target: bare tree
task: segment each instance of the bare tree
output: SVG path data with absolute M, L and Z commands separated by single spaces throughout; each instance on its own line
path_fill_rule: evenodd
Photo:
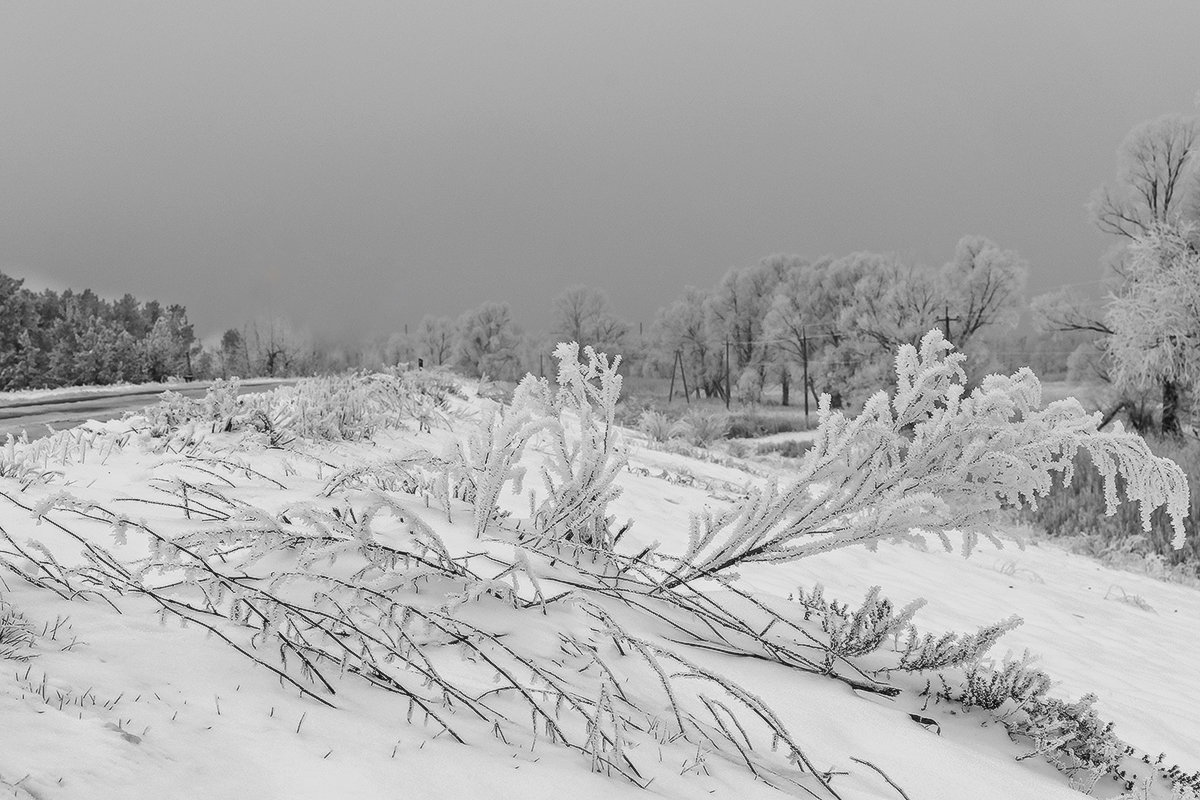
M 446 363 L 452 358 L 457 334 L 454 321 L 447 317 L 424 316 L 417 329 L 417 344 L 419 351 L 427 357 L 431 365 L 442 365 Z
M 1119 148 L 1117 182 L 1100 188 L 1091 202 L 1091 212 L 1096 225 L 1103 231 L 1130 239 L 1147 234 L 1154 225 L 1179 223 L 1185 216 L 1195 213 L 1197 174 L 1195 153 L 1200 144 L 1200 119 L 1178 115 L 1167 115 L 1139 124 L 1130 133 Z
M 1023 300 L 1023 293 L 1028 274 L 1028 264 L 1014 251 L 1001 249 L 991 241 L 981 236 L 964 236 L 957 244 L 953 261 L 944 266 L 941 275 L 946 304 L 952 307 L 958 319 L 951 338 L 960 349 L 965 347 L 971 338 L 983 328 L 998 323 L 1015 321 Z
M 254 371 L 258 374 L 275 377 L 299 374 L 306 371 L 306 362 L 312 353 L 306 337 L 301 335 L 288 321 L 278 318 L 252 323 L 250 335 L 243 336 Z
M 618 353 L 622 350 L 629 330 L 628 325 L 611 312 L 608 296 L 603 291 L 590 287 L 579 285 L 568 288 L 553 301 L 554 318 L 551 333 L 556 342 L 576 342 L 582 346 L 591 345 L 599 352 Z

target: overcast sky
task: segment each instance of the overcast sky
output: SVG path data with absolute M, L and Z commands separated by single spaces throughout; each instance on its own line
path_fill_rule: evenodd
M 983 234 L 1029 259 L 1033 291 L 1094 279 L 1108 240 L 1089 226 L 1084 207 L 1091 191 L 1115 174 L 1115 148 L 1134 124 L 1167 112 L 1193 113 L 1200 84 L 1200 2 L 913 2 L 864 4 L 779 2 L 398 2 L 35 2 L 0 4 L 0 271 L 27 277 L 29 285 L 82 288 L 182 303 L 204 336 L 266 314 L 284 316 L 318 333 L 353 337 L 396 330 L 428 313 L 454 315 L 485 300 L 507 300 L 527 328 L 545 327 L 550 299 L 568 285 L 583 283 L 607 290 L 621 316 L 646 323 L 687 285 L 710 286 L 728 269 L 780 251 L 810 256 L 875 249 L 941 265 L 964 233 Z

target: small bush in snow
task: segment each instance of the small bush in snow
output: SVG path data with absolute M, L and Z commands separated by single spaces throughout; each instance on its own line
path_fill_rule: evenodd
M 34 637 L 32 628 L 27 619 L 18 611 L 4 600 L 0 600 L 0 659 L 23 661 L 28 659 L 30 655 L 30 648 L 33 643 Z
M 640 432 L 646 435 L 649 441 L 657 443 L 665 443 L 673 437 L 674 423 L 665 413 L 652 409 L 646 409 L 641 414 L 638 420 L 637 427 Z
M 758 455 L 777 455 L 783 458 L 794 459 L 803 458 L 812 448 L 813 443 L 809 441 L 787 440 L 778 442 L 772 442 L 759 445 L 756 451 Z
M 555 414 L 547 429 L 552 439 L 552 457 L 540 472 L 548 495 L 534 510 L 531 521 L 537 534 L 552 541 L 566 541 L 606 551 L 613 546 L 612 519 L 607 516 L 607 507 L 621 492 L 614 482 L 627 463 L 626 454 L 619 441 L 614 416 L 622 382 L 618 371 L 620 356 L 612 360 L 590 347 L 583 348 L 588 362 L 580 363 L 578 343 L 558 344 L 554 354 L 559 361 L 558 380 L 559 388 L 555 402 Z
M 697 447 L 704 447 L 727 436 L 729 429 L 728 416 L 723 412 L 713 412 L 696 408 L 685 413 L 676 424 L 675 434 Z

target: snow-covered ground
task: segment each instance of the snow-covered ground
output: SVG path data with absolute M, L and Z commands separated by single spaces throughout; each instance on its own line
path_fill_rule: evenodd
M 782 795 L 721 756 L 665 738 L 630 751 L 649 786 L 589 771 L 587 756 L 544 740 L 518 741 L 471 728 L 470 720 L 455 716 L 472 735 L 459 745 L 416 716 L 402 697 L 335 670 L 328 705 L 309 697 L 202 628 L 160 616 L 153 600 L 139 596 L 67 600 L 7 573 L 0 597 L 29 620 L 36 634 L 29 660 L 0 660 L 0 785 L 19 798 L 503 798 L 618 798 L 777 797 Z M 1023 549 L 982 547 L 972 558 L 906 545 L 846 549 L 788 564 L 743 566 L 740 585 L 767 601 L 822 583 L 830 596 L 856 604 L 876 584 L 899 605 L 919 596 L 929 600 L 914 622 L 921 631 L 971 630 L 1017 613 L 1026 621 L 993 649 L 997 659 L 1029 649 L 1058 682 L 1051 694 L 1069 699 L 1095 691 L 1101 714 L 1115 722 L 1119 737 L 1190 771 L 1200 766 L 1200 591 L 1112 570 L 1043 542 Z M 192 434 L 205 442 L 202 452 L 179 440 L 171 447 L 133 430 L 137 420 L 92 425 L 104 433 L 89 449 L 86 436 L 46 456 L 46 467 L 63 473 L 44 484 L 0 477 L 0 527 L 15 543 L 42 542 L 63 562 L 78 562 L 81 547 L 58 524 L 130 561 L 146 555 L 146 542 L 131 534 L 114 541 L 112 529 L 68 508 L 118 510 L 137 524 L 174 536 L 215 523 L 213 499 L 178 503 L 180 482 L 219 489 L 223 497 L 286 519 L 298 509 L 332 508 L 340 495 L 323 493 L 338 470 L 405 457 L 420 448 L 438 454 L 462 433 L 462 424 L 426 432 L 405 428 L 380 432 L 370 442 L 306 444 L 298 450 L 267 449 L 256 434 Z M 1029 750 L 983 712 L 962 713 L 908 691 L 893 699 L 774 663 L 692 648 L 686 656 L 764 699 L 841 798 L 936 800 L 1051 800 L 1076 796 L 1063 775 L 1039 758 L 1017 759 Z M 630 462 L 610 514 L 634 521 L 620 548 L 631 553 L 658 542 L 666 553 L 683 549 L 690 513 L 731 501 L 740 486 L 763 478 L 733 465 L 650 449 L 631 434 Z M 466 506 L 446 511 L 413 500 L 408 508 L 454 551 L 501 550 L 504 543 L 478 542 Z M 536 650 L 558 612 L 526 614 L 503 634 Z M 515 515 L 528 515 L 527 499 L 506 492 L 502 503 Z M 189 460 L 196 452 L 220 454 L 221 463 Z M 1119 796 L 1116 784 L 1096 787 L 1097 796 Z M 380 538 L 402 535 L 379 522 Z M 937 726 L 918 724 L 912 714 L 936 721 Z M 530 463 L 546 452 L 534 447 Z

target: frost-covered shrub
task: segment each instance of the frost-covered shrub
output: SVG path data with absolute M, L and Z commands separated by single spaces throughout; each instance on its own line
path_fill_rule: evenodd
M 533 511 L 532 520 L 537 535 L 556 541 L 565 541 L 608 551 L 613 544 L 612 519 L 607 516 L 607 507 L 621 492 L 614 482 L 627 463 L 627 455 L 620 443 L 614 418 L 622 382 L 618 371 L 620 356 L 610 362 L 606 354 L 597 354 L 590 346 L 583 349 L 588 362 L 580 363 L 578 343 L 558 344 L 554 354 L 560 363 L 557 378 L 559 388 L 555 401 L 555 417 L 549 421 L 547 429 L 552 441 L 552 458 L 540 470 L 547 495 Z
M 239 382 L 216 380 L 202 399 L 192 399 L 167 390 L 156 405 L 127 415 L 127 419 L 143 421 L 152 437 L 163 439 L 181 438 L 192 443 L 197 433 L 253 430 L 263 435 L 270 447 L 287 447 L 298 438 L 335 441 L 362 440 L 385 428 L 396 428 L 409 421 L 424 431 L 447 422 L 447 398 L 452 396 L 451 383 L 443 376 L 427 377 L 395 372 L 304 379 L 292 386 L 277 387 L 271 391 L 238 396 Z
M 805 609 L 805 620 L 816 616 L 824 633 L 828 636 L 827 652 L 829 659 L 826 666 L 832 667 L 832 658 L 848 658 L 866 655 L 877 650 L 890 638 L 898 635 L 900 631 L 909 628 L 914 615 L 925 604 L 923 600 L 914 601 L 897 612 L 888 599 L 879 597 L 880 587 L 872 587 L 860 607 L 852 612 L 848 605 L 825 599 L 823 587 L 818 583 L 809 595 L 800 590 L 796 599 Z
M 1142 439 L 1119 428 L 1111 432 L 1098 432 L 1099 414 L 1087 415 L 1075 399 L 1059 400 L 1042 409 L 1039 380 L 1026 368 L 1009 377 L 994 375 L 964 398 L 963 354 L 954 352 L 936 329 L 923 338 L 920 349 L 902 346 L 896 358 L 897 390 L 894 397 L 880 391 L 868 401 L 861 415 L 852 420 L 830 409 L 828 396 L 822 397 L 818 434 L 794 481 L 783 489 L 772 483 L 755 490 L 745 502 L 723 511 L 694 516 L 681 577 L 707 574 L 750 561 L 783 562 L 855 544 L 872 545 L 882 539 L 909 540 L 933 532 L 950 548 L 949 533 L 962 533 L 965 553 L 969 555 L 981 535 L 999 544 L 991 530 L 998 510 L 1034 504 L 1049 492 L 1054 473 L 1072 477 L 1075 453 L 1086 450 L 1104 478 L 1106 512 L 1111 513 L 1119 506 L 1117 476 L 1123 476 L 1125 498 L 1137 501 L 1143 526 L 1149 527 L 1152 510 L 1164 505 L 1174 530 L 1173 546 L 1182 546 L 1188 495 L 1187 478 L 1175 462 L 1154 456 Z
M 978 660 L 966 666 L 959 677 L 941 675 L 942 687 L 938 696 L 969 708 L 980 708 L 990 712 L 1013 738 L 1029 740 L 1033 748 L 1018 758 L 1044 757 L 1084 788 L 1094 785 L 1102 776 L 1121 777 L 1123 760 L 1133 751 L 1115 735 L 1113 723 L 1100 719 L 1094 707 L 1098 697 L 1090 693 L 1073 702 L 1046 696 L 1052 685 L 1050 677 L 1032 664 L 1034 660 L 1027 651 L 1020 659 L 1006 659 L 1000 667 Z
M 640 432 L 646 435 L 649 441 L 657 443 L 664 443 L 673 438 L 674 427 L 675 423 L 663 412 L 652 409 L 645 409 L 638 419 L 637 427 Z
M 964 680 L 960 687 L 944 683 L 943 696 L 969 707 L 977 707 L 993 712 L 1009 702 L 1019 707 L 1044 697 L 1052 685 L 1051 679 L 1041 670 L 1033 666 L 1033 657 L 1027 652 L 1019 659 L 1006 659 L 999 670 L 983 662 L 972 663 L 964 669 Z
M 881 674 L 926 672 L 978 662 L 1003 634 L 1020 625 L 1023 621 L 1015 615 L 1004 621 L 983 626 L 974 634 L 948 632 L 939 636 L 920 634 L 912 623 L 914 616 L 925 604 L 926 600 L 918 599 L 897 610 L 890 600 L 880 596 L 880 586 L 872 587 L 858 608 L 852 609 L 848 604 L 826 599 L 823 586 L 818 583 L 810 593 L 800 589 L 794 600 L 805 609 L 803 619 L 816 621 L 824 635 L 818 642 L 826 654 L 824 670 L 832 671 L 839 659 L 848 661 L 875 654 L 887 655 L 873 660 L 871 667 L 863 660 L 859 667 Z
M 157 403 L 137 413 L 148 423 L 150 434 L 156 437 L 164 437 L 189 422 L 204 418 L 203 404 L 197 400 L 167 389 L 160 395 Z
M 798 432 L 812 429 L 816 424 L 809 424 L 802 411 L 792 408 L 780 407 L 776 408 L 756 407 L 758 408 L 736 410 L 728 414 L 729 427 L 728 436 L 732 438 L 755 438 L 782 433 Z
M 515 492 L 520 492 L 525 471 L 519 464 L 529 439 L 548 424 L 549 387 L 544 380 L 529 375 L 516 387 L 511 404 L 506 407 L 493 405 L 485 410 L 466 438 L 459 441 L 451 453 L 448 480 L 457 487 L 453 492 L 460 498 L 473 504 L 476 536 L 482 536 L 492 522 L 502 517 L 499 507 L 499 497 L 505 484 L 512 480 Z
M 0 659 L 23 661 L 28 659 L 34 639 L 32 626 L 24 616 L 6 601 L 0 598 Z
M 0 477 L 15 480 L 24 488 L 34 485 L 48 482 L 62 474 L 63 469 L 69 465 L 87 462 L 90 457 L 103 461 L 114 452 L 122 449 L 130 437 L 126 434 L 99 430 L 86 425 L 55 432 L 48 436 L 30 441 L 25 433 L 18 437 L 7 434 L 4 446 L 0 450 Z
M 725 438 L 729 430 L 728 416 L 723 412 L 715 412 L 694 408 L 685 413 L 679 420 L 675 428 L 675 434 L 697 447 L 704 447 L 715 441 Z
M 920 672 L 950 668 L 976 662 L 982 658 L 1001 636 L 1022 624 L 1021 617 L 1013 616 L 1005 620 L 983 626 L 974 634 L 950 632 L 937 636 L 927 633 L 921 636 L 913 625 L 909 627 L 897 649 L 899 661 L 895 669 L 906 672 Z
M 757 455 L 777 455 L 783 458 L 796 459 L 803 458 L 813 446 L 812 441 L 790 440 L 771 442 L 759 445 L 756 449 Z

